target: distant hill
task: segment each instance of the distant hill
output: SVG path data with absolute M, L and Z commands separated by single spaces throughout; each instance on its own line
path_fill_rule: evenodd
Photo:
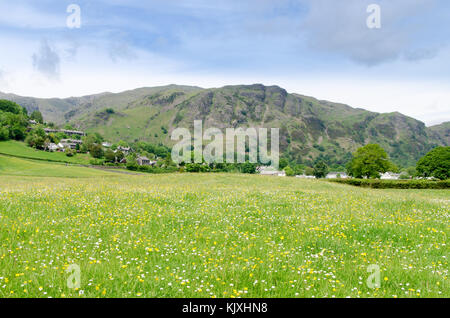
M 177 127 L 192 128 L 194 119 L 202 119 L 206 127 L 280 127 L 280 148 L 285 156 L 300 163 L 308 163 L 321 157 L 332 164 L 344 165 L 354 150 L 367 143 L 377 143 L 384 147 L 395 162 L 403 166 L 415 165 L 416 161 L 431 149 L 439 145 L 449 145 L 450 122 L 428 128 L 422 122 L 398 113 L 377 113 L 341 104 L 318 100 L 314 98 L 297 94 L 289 94 L 283 89 L 277 86 L 255 85 L 226 86 L 221 88 L 205 89 L 197 87 L 171 85 L 161 87 L 141 88 L 116 94 L 110 93 L 63 99 L 40 99 L 0 93 L 0 98 L 12 100 L 31 110 L 39 109 L 43 113 L 44 119 L 59 124 L 70 123 L 89 132 L 99 132 L 111 141 L 125 140 L 130 142 L 145 141 L 170 145 L 170 132 Z

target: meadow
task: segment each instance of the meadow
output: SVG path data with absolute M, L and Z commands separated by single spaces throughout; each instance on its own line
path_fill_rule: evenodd
M 312 180 L 227 174 L 125 175 L 86 168 L 48 164 L 66 177 L 48 176 L 48 169 L 30 169 L 28 164 L 15 161 L 21 168 L 20 175 L 4 166 L 13 159 L 0 157 L 0 271 L 0 297 L 332 297 L 450 297 L 448 236 L 450 232 L 449 213 L 450 190 L 388 190 L 357 188 L 351 186 Z M 68 288 L 67 281 L 70 274 L 65 271 L 73 263 L 81 268 L 81 286 L 77 289 Z M 369 265 L 379 265 L 382 284 L 377 288 L 369 288 L 366 283 Z M 73 177 L 82 172 L 84 177 Z

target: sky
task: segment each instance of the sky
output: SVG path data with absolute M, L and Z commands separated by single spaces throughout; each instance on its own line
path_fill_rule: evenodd
M 173 84 L 198 86 L 208 88 L 229 85 L 261 83 L 267 85 L 278 85 L 288 91 L 378 112 L 400 112 L 431 125 L 450 121 L 450 2 L 446 0 L 177 0 L 69 0 L 12 1 L 0 0 L 0 91 L 34 97 L 62 97 L 79 96 L 104 92 L 117 92 L 137 88 Z M 366 20 L 372 21 L 372 11 L 368 12 L 368 5 L 377 4 L 380 9 L 380 28 L 369 28 Z M 80 27 L 74 27 L 73 11 L 71 5 L 76 5 L 80 10 Z

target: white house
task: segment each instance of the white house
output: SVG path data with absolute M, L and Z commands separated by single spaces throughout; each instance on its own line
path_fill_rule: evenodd
M 275 168 L 269 166 L 269 167 L 262 166 L 257 168 L 257 171 L 259 171 L 260 175 L 273 176 L 286 177 L 286 175 L 285 171 L 278 171 L 274 169 Z
M 50 143 L 47 147 L 47 148 L 50 152 L 54 152 L 59 150 L 58 144 L 57 146 L 55 143 Z
M 385 180 L 398 180 L 400 176 L 400 174 L 396 174 L 391 172 L 385 172 L 387 173 L 381 174 L 380 179 Z
M 106 148 L 110 148 L 112 145 L 112 144 L 108 142 L 104 142 L 103 141 L 102 146 Z
M 299 175 L 295 176 L 298 178 L 307 179 L 316 179 L 316 177 L 314 176 L 308 176 L 304 174 L 303 175 Z
M 332 172 L 327 174 L 326 179 L 335 179 L 339 178 L 346 179 L 350 177 L 344 172 Z

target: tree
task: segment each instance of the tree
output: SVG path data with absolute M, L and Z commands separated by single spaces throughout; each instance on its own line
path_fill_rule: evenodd
M 36 110 L 31 113 L 30 118 L 41 124 L 43 124 L 43 117 L 41 112 Z
M 309 176 L 313 176 L 314 174 L 314 169 L 310 167 L 306 167 L 305 170 L 305 175 Z
M 328 167 L 325 163 L 324 161 L 318 161 L 314 167 L 314 171 L 313 173 L 316 178 L 324 178 L 328 173 Z
M 415 177 L 417 173 L 416 167 L 409 167 L 406 169 L 406 173 L 411 177 Z
M 417 174 L 422 177 L 433 177 L 441 180 L 445 180 L 450 178 L 450 147 L 449 146 L 445 147 L 438 147 L 432 150 L 419 160 L 416 167 Z
M 291 177 L 295 175 L 294 170 L 289 166 L 287 166 L 284 170 L 286 174 L 286 176 Z
M 369 144 L 365 146 L 358 149 L 353 155 L 353 157 L 347 166 L 347 172 L 352 176 L 356 178 L 360 178 L 364 177 L 371 178 L 380 178 L 380 173 L 384 173 L 390 170 L 394 170 L 396 169 L 395 165 L 390 162 L 387 154 L 383 148 L 377 144 Z
M 26 114 L 26 110 L 24 108 L 17 104 L 13 102 L 6 100 L 0 100 L 0 111 L 7 112 L 15 114 Z
M 289 165 L 289 161 L 285 158 L 281 158 L 279 162 L 279 168 L 282 169 L 283 169 Z
M 107 149 L 104 155 L 105 155 L 105 158 L 107 162 L 112 162 L 113 164 L 116 160 L 116 155 L 111 149 Z
M 296 165 L 293 169 L 295 175 L 302 175 L 304 171 L 304 167 L 301 165 Z
M 104 152 L 102 146 L 97 144 L 93 144 L 89 149 L 89 151 L 92 157 L 98 159 L 103 158 L 104 154 Z
M 116 159 L 118 162 L 122 161 L 125 157 L 123 152 L 119 151 L 118 151 L 114 154 L 116 155 Z
M 0 141 L 10 140 L 9 139 L 10 135 L 9 130 L 7 127 L 0 127 Z
M 46 135 L 45 132 L 42 127 L 38 127 L 38 128 L 31 130 L 27 137 L 26 136 L 25 142 L 31 147 L 38 149 L 43 149 L 45 148 L 45 144 L 49 142 L 49 140 Z

